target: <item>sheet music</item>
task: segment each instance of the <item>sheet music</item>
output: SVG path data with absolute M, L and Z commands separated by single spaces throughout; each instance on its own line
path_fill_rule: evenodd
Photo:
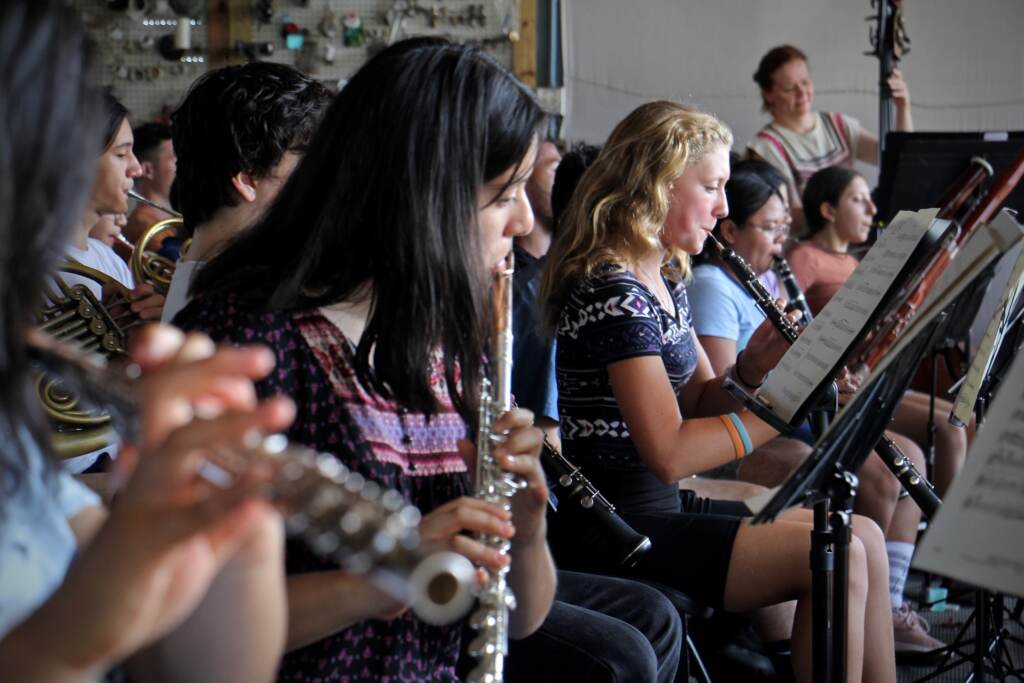
M 860 391 L 864 391 L 883 374 L 888 367 L 931 321 L 955 299 L 985 268 L 990 262 L 1024 238 L 1024 229 L 1008 215 L 1002 214 L 992 223 L 980 226 L 974 230 L 937 282 L 922 306 L 897 340 L 862 383 Z M 851 401 L 841 408 L 831 424 L 836 424 L 855 403 Z
M 841 289 L 804 331 L 767 378 L 758 396 L 769 404 L 776 415 L 789 422 L 853 343 L 935 220 L 937 208 L 914 212 L 902 211 L 893 219 Z
M 1008 329 L 1009 317 L 1015 308 L 1024 287 L 1024 250 L 1020 250 L 1014 268 L 996 306 L 995 312 L 989 323 L 964 381 L 958 391 L 953 412 L 950 419 L 954 424 L 963 425 L 968 424 L 974 410 L 982 383 L 989 373 L 1004 335 Z
M 1024 596 L 1024 491 L 1024 361 L 1019 356 L 1014 362 L 988 413 L 989 419 L 984 423 L 961 471 L 918 549 L 913 566 L 1006 593 Z

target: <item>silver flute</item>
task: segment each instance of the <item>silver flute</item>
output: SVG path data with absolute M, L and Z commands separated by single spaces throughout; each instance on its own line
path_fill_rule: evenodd
M 375 586 L 395 600 L 409 604 L 419 619 L 432 624 L 450 624 L 467 614 L 475 596 L 476 571 L 468 559 L 456 553 L 424 547 L 418 532 L 420 512 L 397 491 L 385 488 L 342 465 L 335 456 L 314 451 L 279 434 L 255 437 L 241 449 L 210 448 L 198 473 L 213 485 L 225 488 L 240 480 L 252 466 L 263 466 L 273 473 L 263 494 L 282 510 L 289 533 L 301 537 L 315 554 L 337 561 L 344 570 L 367 577 Z M 87 355 L 64 344 L 47 341 L 44 347 L 30 346 L 33 359 L 47 372 L 59 377 L 67 389 L 89 406 L 100 407 L 110 415 L 113 428 L 127 440 L 137 440 L 139 420 L 133 385 L 138 372 L 134 364 L 120 372 L 105 366 L 95 354 Z
M 491 379 L 483 379 L 481 389 L 477 443 L 475 497 L 507 510 L 511 510 L 511 499 L 524 485 L 521 479 L 503 470 L 495 455 L 495 447 L 503 442 L 504 436 L 493 433 L 494 421 L 511 408 L 512 326 L 512 280 L 514 263 L 511 252 L 497 277 L 494 290 L 495 330 L 490 360 Z M 504 679 L 504 661 L 508 653 L 509 610 L 515 609 L 515 597 L 507 582 L 509 565 L 496 569 L 487 569 L 487 581 L 480 590 L 478 608 L 470 617 L 470 626 L 478 633 L 468 646 L 468 653 L 478 661 L 468 677 L 468 683 L 501 683 Z M 477 539 L 504 556 L 510 551 L 511 541 L 501 536 L 481 534 Z
M 133 190 L 129 190 L 128 195 L 137 201 L 157 209 L 173 217 L 179 218 L 183 217 L 181 213 L 150 200 Z

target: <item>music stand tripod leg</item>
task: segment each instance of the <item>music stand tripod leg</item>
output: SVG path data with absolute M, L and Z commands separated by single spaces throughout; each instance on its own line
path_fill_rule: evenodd
M 813 505 L 813 528 L 811 534 L 810 566 L 812 577 L 812 657 L 813 679 L 816 683 L 832 682 L 832 631 L 835 625 L 832 621 L 832 586 L 834 567 L 834 556 L 832 550 L 832 532 L 829 520 L 829 497 L 821 496 Z
M 848 649 L 847 642 L 849 600 L 849 549 L 852 536 L 852 507 L 858 484 L 857 476 L 847 471 L 839 470 L 835 475 L 831 493 L 833 509 L 828 520 L 832 533 L 834 562 L 832 596 L 832 656 L 833 680 L 839 683 L 846 682 Z

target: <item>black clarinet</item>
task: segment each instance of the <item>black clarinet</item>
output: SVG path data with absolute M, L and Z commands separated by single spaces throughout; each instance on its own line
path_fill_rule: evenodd
M 782 255 L 773 256 L 773 263 L 774 269 L 780 280 L 792 306 L 797 310 L 801 311 L 803 324 L 807 325 L 812 321 L 813 315 L 805 296 L 789 266 L 788 262 Z
M 709 234 L 708 239 L 716 249 L 720 257 L 739 280 L 742 285 L 752 297 L 756 305 L 790 344 L 794 343 L 799 335 L 799 330 L 795 323 L 776 306 L 774 298 L 750 267 L 734 250 L 722 244 L 713 234 Z
M 582 474 L 581 470 L 556 449 L 545 436 L 540 457 L 545 471 L 553 478 L 556 495 L 567 504 L 575 505 L 580 510 L 587 512 L 586 518 L 595 530 L 594 536 L 603 544 L 611 539 L 613 551 L 611 555 L 618 560 L 618 566 L 631 568 L 652 546 L 650 539 L 632 528 L 617 512 L 615 506 Z
M 913 499 L 927 518 L 931 519 L 941 505 L 941 501 L 931 483 L 917 471 L 909 459 L 889 437 L 883 434 L 876 445 L 875 450 L 886 465 Z M 714 245 L 723 261 L 732 271 L 751 295 L 756 305 L 790 344 L 794 343 L 799 335 L 799 331 L 793 322 L 779 310 L 770 294 L 747 263 L 730 248 L 726 247 L 712 235 L 709 235 L 710 242 Z M 790 270 L 789 275 L 793 285 L 800 294 L 800 300 L 805 299 Z M 797 299 L 791 295 L 791 301 Z

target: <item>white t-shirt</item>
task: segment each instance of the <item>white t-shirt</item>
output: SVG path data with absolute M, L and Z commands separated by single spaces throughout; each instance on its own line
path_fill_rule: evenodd
M 69 258 L 91 268 L 99 271 L 113 278 L 130 289 L 135 286 L 131 271 L 126 263 L 110 247 L 96 239 L 89 238 L 87 248 L 83 250 L 71 245 L 67 246 L 66 253 Z M 98 299 L 102 299 L 101 286 L 90 278 L 62 272 L 61 277 L 70 287 L 80 283 L 86 285 Z
M 0 496 L 0 638 L 41 605 L 62 584 L 67 569 L 77 550 L 77 543 L 67 521 L 86 508 L 100 504 L 99 497 L 62 470 L 46 474 L 43 458 L 30 436 L 24 430 L 13 438 L 6 430 L 0 430 L 0 449 L 7 451 L 8 457 L 1 456 L 0 485 L 2 492 Z M 11 471 L 10 462 L 19 462 L 12 456 L 17 450 L 27 457 L 27 470 L 16 475 Z
M 188 291 L 195 274 L 207 263 L 203 261 L 193 261 L 179 260 L 175 268 L 162 312 L 161 322 L 170 323 L 176 314 L 186 306 L 189 301 Z

